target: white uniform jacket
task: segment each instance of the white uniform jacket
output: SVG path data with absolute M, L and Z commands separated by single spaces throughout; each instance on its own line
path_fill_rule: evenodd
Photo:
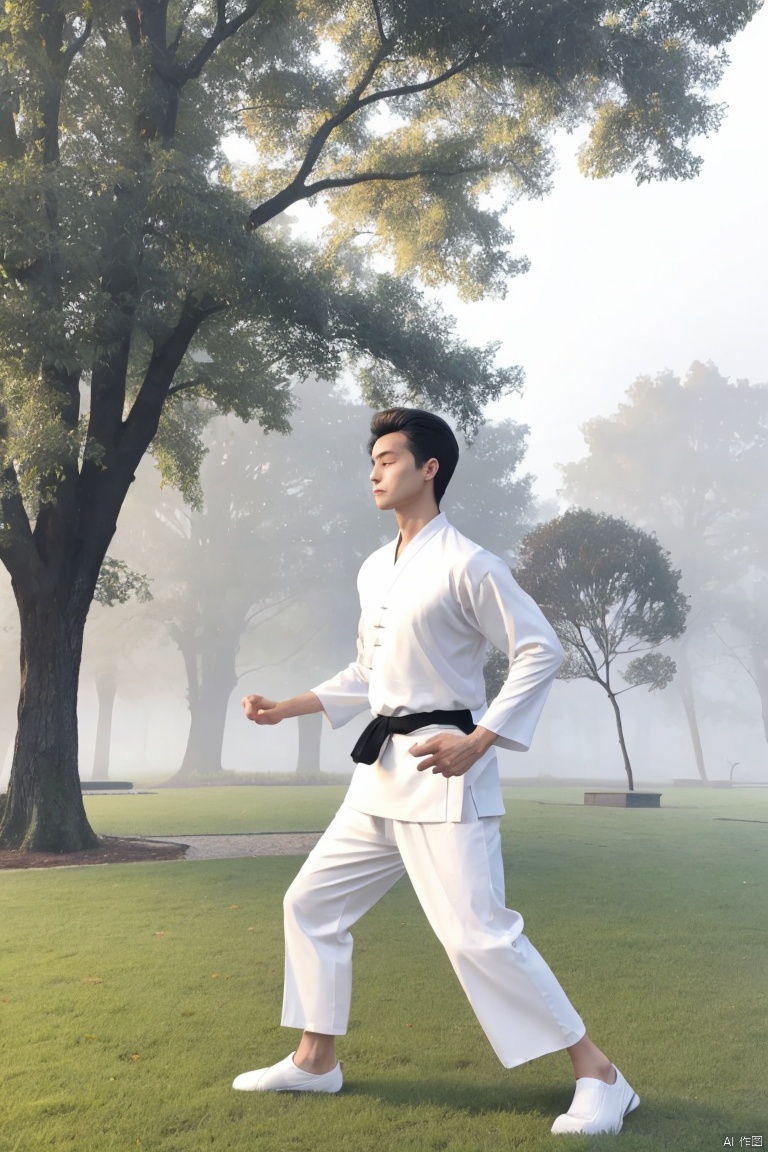
M 497 746 L 526 751 L 563 654 L 556 635 L 533 600 L 517 585 L 504 561 L 459 534 L 442 513 L 428 523 L 395 558 L 397 541 L 392 541 L 368 557 L 359 571 L 358 585 L 361 607 L 357 661 L 313 689 L 334 729 L 369 707 L 375 715 L 400 715 L 425 711 L 469 709 L 476 723 L 498 734 Z M 420 774 L 407 750 L 441 728 L 427 727 L 409 735 L 394 735 L 387 739 L 375 764 L 357 764 L 345 803 L 367 814 L 396 820 L 433 823 L 504 814 L 496 757 L 493 746 L 464 776 L 447 778 L 428 770 Z M 483 667 L 489 642 L 510 657 L 510 672 L 501 690 L 490 705 L 486 704 Z

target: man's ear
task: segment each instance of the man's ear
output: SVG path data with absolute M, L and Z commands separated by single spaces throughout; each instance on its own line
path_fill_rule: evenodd
M 425 462 L 424 469 L 424 475 L 426 480 L 434 479 L 435 476 L 439 469 L 439 461 L 435 458 L 431 458 Z

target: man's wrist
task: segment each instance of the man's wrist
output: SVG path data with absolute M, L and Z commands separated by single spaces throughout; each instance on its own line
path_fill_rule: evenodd
M 497 734 L 481 726 L 476 726 L 473 733 L 469 737 L 477 747 L 480 755 L 484 754 L 495 742 L 497 738 Z
M 310 691 L 283 701 L 278 701 L 275 707 L 276 713 L 280 720 L 316 713 L 323 712 L 322 703 L 314 692 Z

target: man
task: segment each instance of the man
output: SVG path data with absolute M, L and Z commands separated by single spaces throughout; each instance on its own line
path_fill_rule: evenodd
M 282 1024 L 303 1030 L 298 1049 L 278 1064 L 236 1077 L 236 1090 L 338 1092 L 343 1082 L 333 1042 L 347 1030 L 351 990 L 352 926 L 405 872 L 503 1066 L 510 1067 L 566 1047 L 573 1064 L 577 1087 L 572 1105 L 553 1125 L 553 1133 L 617 1132 L 640 1100 L 612 1063 L 587 1036 L 584 1025 L 547 965 L 522 932 L 522 916 L 505 907 L 499 821 L 503 809 L 494 746 L 526 750 L 563 655 L 557 638 L 535 603 L 518 587 L 505 563 L 456 532 L 438 507 L 459 458 L 458 444 L 449 426 L 433 413 L 400 408 L 375 414 L 370 428 L 371 480 L 376 507 L 395 512 L 400 536 L 367 558 L 358 577 L 361 611 L 357 661 L 310 692 L 279 703 L 254 694 L 243 699 L 246 716 L 258 724 L 276 724 L 286 718 L 323 710 L 334 728 L 370 706 L 375 716 L 351 754 L 358 763 L 344 803 L 291 886 L 285 898 L 286 969 Z M 509 656 L 509 676 L 496 698 L 486 706 L 482 669 L 489 641 Z

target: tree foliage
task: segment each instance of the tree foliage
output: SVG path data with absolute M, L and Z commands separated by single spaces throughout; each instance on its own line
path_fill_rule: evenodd
M 213 409 L 287 432 L 293 403 L 289 381 L 315 372 L 327 380 L 354 366 L 373 406 L 404 399 L 444 409 L 471 433 L 487 402 L 520 385 L 520 369 L 495 365 L 495 348 L 473 349 L 457 338 L 451 322 L 423 297 L 423 286 L 451 282 L 466 299 L 499 293 L 526 262 L 512 255 L 503 212 L 518 196 L 540 196 L 550 184 L 552 130 L 592 126 L 581 164 L 591 176 L 631 170 L 637 179 L 690 177 L 698 170 L 692 139 L 717 127 L 722 111 L 709 98 L 726 62 L 723 46 L 755 13 L 759 0 L 700 0 L 670 4 L 599 0 L 340 0 L 14 0 L 0 15 L 0 556 L 12 576 L 22 630 L 22 685 L 13 775 L 0 840 L 8 846 L 62 850 L 92 844 L 77 785 L 76 694 L 84 623 L 105 555 L 137 466 L 151 446 L 166 478 L 198 502 L 203 429 Z M 330 219 L 316 243 L 302 240 L 285 221 L 288 208 L 323 197 Z M 250 141 L 252 162 L 233 165 L 222 146 L 229 135 Z
M 649 651 L 684 633 L 688 604 L 679 587 L 680 573 L 674 570 L 654 537 L 620 519 L 582 509 L 573 509 L 530 532 L 522 541 L 516 577 L 523 588 L 540 604 L 564 646 L 566 657 L 560 674 L 563 679 L 588 678 L 601 685 L 611 699 L 630 788 L 634 786 L 616 696 L 632 687 L 646 684 L 651 690 L 665 687 L 675 674 L 674 662 L 667 656 Z M 630 661 L 621 674 L 628 688 L 617 688 L 612 676 L 616 659 L 644 652 Z
M 140 604 L 153 599 L 147 576 L 133 570 L 123 561 L 107 556 L 103 562 L 94 593 L 94 600 L 101 605 L 110 607 L 116 604 L 125 604 L 133 595 Z
M 329 378 L 355 358 L 374 406 L 397 395 L 439 403 L 472 428 L 484 403 L 519 383 L 519 372 L 494 368 L 491 351 L 475 352 L 457 341 L 448 321 L 424 303 L 414 283 L 454 283 L 465 297 L 499 293 L 526 262 L 511 257 L 501 210 L 520 196 L 540 195 L 550 186 L 552 130 L 586 121 L 593 126 L 581 163 L 592 176 L 632 170 L 639 179 L 691 176 L 699 167 L 690 141 L 717 128 L 722 110 L 707 97 L 726 63 L 722 45 L 754 14 L 756 0 L 644 5 L 583 0 L 406 3 L 236 0 L 187 5 L 164 0 L 28 1 L 8 6 L 0 45 L 4 78 L 1 112 L 3 294 L 2 357 L 9 523 L 18 484 L 32 507 L 52 505 L 82 454 L 84 476 L 119 448 L 136 462 L 151 439 L 170 477 L 189 486 L 199 459 L 199 429 L 180 392 L 284 430 L 292 407 L 287 379 L 312 369 Z M 331 219 L 320 245 L 302 244 L 285 228 L 262 229 L 298 202 L 324 196 Z M 221 149 L 227 134 L 245 137 L 253 144 L 253 162 L 234 166 Z M 77 388 L 85 373 L 93 379 L 89 420 L 78 420 Z M 370 271 L 370 255 L 385 257 L 392 273 Z
M 656 534 L 682 572 L 682 585 L 691 600 L 690 639 L 709 648 L 709 663 L 713 648 L 734 653 L 753 681 L 761 701 L 765 732 L 768 739 L 768 605 L 764 587 L 768 576 L 768 496 L 764 479 L 768 473 L 768 386 L 727 380 L 714 365 L 695 362 L 683 379 L 668 371 L 636 380 L 613 416 L 592 419 L 582 429 L 589 453 L 580 461 L 563 466 L 564 495 L 577 503 L 624 517 Z M 682 690 L 702 776 L 704 767 L 695 715 L 688 653 L 682 652 Z M 733 645 L 724 646 L 719 634 L 724 627 L 733 631 Z
M 726 587 L 752 565 L 768 565 L 764 547 L 765 477 L 768 472 L 768 386 L 726 379 L 713 364 L 694 363 L 683 379 L 668 371 L 635 380 L 615 414 L 590 420 L 582 428 L 588 452 L 582 460 L 563 466 L 563 495 L 576 503 L 625 518 L 657 534 L 682 569 L 685 590 L 698 598 Z

